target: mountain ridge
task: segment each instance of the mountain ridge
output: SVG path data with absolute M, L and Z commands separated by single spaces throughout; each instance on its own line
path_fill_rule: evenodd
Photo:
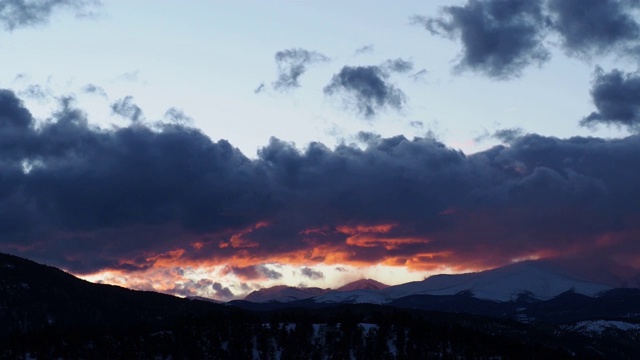
M 389 287 L 389 285 L 380 282 L 374 279 L 366 278 L 361 278 L 363 279 L 356 280 L 341 286 L 334 290 L 341 291 L 364 290 L 380 290 Z
M 225 311 L 225 306 L 206 301 L 179 298 L 171 295 L 148 291 L 139 291 L 113 285 L 92 283 L 76 277 L 60 269 L 15 256 L 0 253 L 0 319 L 0 324 L 8 324 L 8 327 L 0 327 L 0 335 L 19 330 L 34 330 L 54 326 L 84 326 L 88 325 L 115 326 L 132 323 L 147 324 L 156 324 L 190 314 L 204 313 L 210 311 Z
M 409 349 L 431 342 L 417 358 L 439 357 L 441 349 L 448 347 L 462 359 L 471 351 L 480 351 L 488 358 L 511 358 L 537 350 L 540 358 L 558 358 L 558 352 L 568 358 L 638 358 L 640 352 L 640 289 L 614 289 L 592 297 L 568 290 L 549 300 L 538 300 L 526 295 L 507 302 L 479 299 L 469 292 L 446 295 L 416 294 L 402 297 L 383 304 L 361 301 L 373 296 L 383 296 L 388 287 L 379 290 L 367 288 L 368 281 L 360 282 L 366 288 L 346 291 L 315 288 L 308 293 L 323 293 L 313 298 L 284 302 L 257 303 L 238 300 L 222 304 L 87 282 L 61 270 L 16 257 L 0 254 L 0 358 L 248 358 L 257 351 L 266 359 L 274 351 L 301 351 L 297 358 L 307 358 L 311 348 L 326 353 L 325 358 L 346 358 L 335 353 L 337 339 L 363 339 L 345 345 L 376 350 L 368 355 L 355 358 L 374 358 L 385 350 L 391 359 L 407 358 L 392 345 L 402 340 Z M 483 274 L 469 274 L 458 278 L 467 281 L 481 278 Z M 445 283 L 457 277 L 448 275 L 434 278 Z M 260 346 L 272 343 L 272 350 Z M 316 302 L 323 295 L 327 302 Z
M 525 294 L 539 300 L 548 300 L 567 291 L 572 291 L 592 297 L 600 293 L 614 288 L 604 284 L 577 279 L 557 270 L 551 263 L 543 261 L 524 261 L 497 268 L 478 272 L 458 274 L 441 274 L 432 276 L 423 280 L 390 286 L 377 286 L 377 284 L 385 285 L 372 279 L 361 279 L 332 290 L 317 291 L 315 296 L 309 289 L 315 288 L 301 288 L 282 286 L 262 289 L 247 296 L 244 300 L 259 302 L 279 301 L 281 302 L 314 299 L 318 302 L 346 302 L 353 303 L 362 302 L 384 304 L 405 296 L 416 295 L 454 295 L 464 293 L 480 299 L 504 302 L 514 300 Z

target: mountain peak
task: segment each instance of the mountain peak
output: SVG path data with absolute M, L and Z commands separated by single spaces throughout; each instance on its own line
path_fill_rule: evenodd
M 343 291 L 364 290 L 380 290 L 389 287 L 389 285 L 384 284 L 373 279 L 363 279 L 365 278 L 348 283 L 336 289 L 339 291 Z
M 393 286 L 385 290 L 397 297 L 410 294 L 453 295 L 463 292 L 471 293 L 475 298 L 499 301 L 508 301 L 513 300 L 522 294 L 527 293 L 540 300 L 550 299 L 566 291 L 572 290 L 577 293 L 592 296 L 612 288 L 602 284 L 580 280 L 557 271 L 546 262 L 534 261 L 525 261 L 490 270 L 480 272 L 454 275 L 434 275 L 422 281 Z
M 324 289 L 316 287 L 301 288 L 282 285 L 272 287 L 264 288 L 252 292 L 245 297 L 244 300 L 255 302 L 286 302 L 311 298 L 328 292 L 331 289 Z

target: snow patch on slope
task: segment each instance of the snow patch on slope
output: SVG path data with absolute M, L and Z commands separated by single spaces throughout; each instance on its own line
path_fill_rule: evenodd
M 523 262 L 483 272 L 454 275 L 438 275 L 430 277 L 422 281 L 393 286 L 382 291 L 392 298 L 399 298 L 405 296 L 418 294 L 439 295 L 454 295 L 464 292 L 471 292 L 475 298 L 504 302 L 514 300 L 521 294 L 526 293 L 540 300 L 547 300 L 559 295 L 564 292 L 571 291 L 589 296 L 593 296 L 601 292 L 611 289 L 607 286 L 578 280 L 556 273 L 535 262 Z
M 402 297 L 413 295 L 454 295 L 465 293 L 481 299 L 505 302 L 514 300 L 523 294 L 541 300 L 548 300 L 568 291 L 590 296 L 612 289 L 608 286 L 576 279 L 560 273 L 544 262 L 526 261 L 499 268 L 482 272 L 452 275 L 435 275 L 424 280 L 389 287 L 374 280 L 364 279 L 345 285 L 337 290 L 314 288 L 300 288 L 281 286 L 258 290 L 248 295 L 245 300 L 256 302 L 288 302 L 313 298 L 317 303 L 362 303 L 385 304 Z
M 625 331 L 635 331 L 640 332 L 640 324 L 636 324 L 623 321 L 599 320 L 592 321 L 583 321 L 579 322 L 574 325 L 567 327 L 568 329 L 583 333 L 589 335 L 600 335 L 604 332 L 611 329 Z

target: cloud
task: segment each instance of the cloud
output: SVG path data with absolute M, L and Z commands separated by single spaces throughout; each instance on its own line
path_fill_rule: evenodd
M 171 107 L 165 112 L 164 116 L 165 120 L 166 120 L 172 123 L 179 124 L 193 124 L 193 118 L 185 114 L 183 110 L 173 107 Z
M 116 114 L 129 119 L 133 122 L 137 122 L 141 121 L 144 117 L 141 108 L 134 103 L 132 96 L 127 96 L 122 98 L 111 104 L 112 113 Z
M 82 87 L 82 92 L 90 94 L 94 94 L 99 95 L 106 98 L 107 96 L 106 92 L 102 87 L 92 84 L 86 84 L 86 85 Z
M 8 90 L 0 90 L 0 126 L 2 131 L 0 133 L 0 146 L 2 149 L 2 156 L 6 158 L 8 156 L 13 157 L 10 152 L 15 151 L 19 153 L 26 151 L 23 147 L 32 141 L 31 139 L 34 135 L 34 127 L 35 123 L 30 112 L 25 108 L 21 100 L 16 97 L 14 93 Z
M 209 279 L 201 279 L 197 281 L 183 277 L 183 271 L 181 268 L 177 268 L 172 271 L 163 271 L 164 279 L 149 279 L 141 286 L 138 287 L 141 289 L 151 291 L 158 291 L 154 286 L 159 285 L 152 280 L 167 282 L 174 281 L 172 288 L 167 291 L 172 294 L 187 297 L 199 296 L 201 294 L 209 294 L 213 293 L 214 296 L 227 300 L 233 297 L 233 293 L 230 292 L 228 288 L 221 288 L 217 292 L 215 284 L 221 285 Z
M 453 70 L 460 71 L 470 70 L 500 80 L 510 79 L 521 75 L 525 69 L 533 65 L 542 65 L 550 59 L 550 52 L 544 42 L 548 35 L 556 35 L 560 37 L 561 46 L 569 56 L 588 60 L 595 56 L 614 54 L 621 57 L 630 56 L 636 59 L 640 45 L 640 25 L 634 12 L 640 7 L 640 2 L 633 0 L 468 0 L 464 6 L 445 6 L 441 8 L 441 16 L 431 17 L 416 15 L 410 17 L 410 23 L 422 26 L 433 35 L 439 35 L 461 43 L 462 49 L 460 58 Z
M 563 48 L 571 55 L 582 57 L 588 57 L 614 51 L 618 52 L 626 47 L 637 43 L 640 35 L 640 25 L 630 10 L 639 5 L 638 1 L 630 0 L 549 0 L 548 6 L 552 19 L 552 28 L 561 36 Z
M 300 48 L 294 48 L 280 51 L 275 54 L 275 58 L 278 70 L 278 79 L 273 83 L 273 87 L 277 90 L 285 91 L 294 88 L 300 87 L 299 79 L 307 70 L 308 66 L 316 63 L 327 62 L 330 60 L 328 57 L 318 52 L 305 50 Z
M 385 69 L 389 72 L 405 73 L 413 70 L 413 62 L 399 58 L 395 59 L 390 59 L 386 61 L 380 66 Z
M 140 71 L 138 70 L 133 70 L 135 71 L 131 71 L 123 73 L 118 76 L 117 76 L 115 80 L 119 81 L 130 82 L 135 82 L 139 80 L 140 76 Z
M 254 88 L 254 93 L 257 94 L 263 92 L 265 89 L 265 85 L 266 84 L 262 83 L 255 89 Z
M 105 270 L 143 274 L 160 269 L 204 265 L 221 268 L 241 279 L 282 279 L 276 263 L 307 267 L 306 276 L 313 276 L 314 264 L 322 263 L 334 266 L 395 265 L 417 270 L 437 269 L 445 265 L 460 270 L 502 265 L 516 259 L 536 257 L 599 256 L 640 267 L 639 222 L 640 135 L 610 140 L 589 137 L 557 138 L 509 131 L 509 146 L 498 146 L 473 154 L 465 154 L 430 138 L 385 137 L 362 132 L 363 147 L 343 144 L 331 149 L 320 143 L 309 143 L 303 151 L 275 137 L 251 160 L 223 139 L 215 142 L 195 128 L 176 122 L 151 127 L 143 122 L 105 130 L 91 125 L 82 110 L 75 108 L 71 98 L 60 99 L 60 107 L 46 121 L 37 122 L 13 92 L 0 90 L 0 219 L 0 251 L 14 253 L 82 274 Z
M 33 84 L 28 86 L 23 90 L 19 92 L 19 95 L 23 97 L 39 100 L 44 100 L 52 96 L 51 91 L 43 86 L 37 84 Z
M 27 79 L 28 77 L 28 75 L 24 73 L 18 73 L 14 78 L 12 81 L 12 83 L 21 82 Z
M 545 19 L 543 13 L 543 2 L 539 0 L 524 1 L 520 0 L 470 0 L 463 6 L 442 6 L 442 16 L 434 18 L 419 16 L 411 16 L 411 22 L 423 26 L 432 34 L 460 41 L 462 46 L 461 58 L 456 67 L 457 70 L 469 70 L 483 74 L 495 79 L 502 80 L 520 76 L 524 69 L 532 65 L 539 65 L 549 60 L 550 53 L 543 43 L 545 32 Z
M 234 266 L 230 266 L 226 272 L 230 272 L 234 274 L 240 278 L 244 280 L 250 280 L 265 279 L 276 280 L 282 278 L 282 273 L 272 269 L 267 266 L 263 264 L 258 264 L 260 265 L 242 267 Z
M 500 129 L 493 132 L 492 134 L 488 132 L 482 135 L 475 138 L 474 140 L 478 142 L 486 140 L 491 138 L 499 140 L 505 144 L 510 144 L 522 137 L 524 134 L 524 130 L 520 128 L 510 128 L 506 129 Z
M 354 53 L 356 55 L 360 55 L 374 52 L 374 45 L 372 44 L 367 44 L 369 45 L 365 45 L 355 50 Z
M 594 74 L 594 79 L 591 91 L 592 100 L 597 110 L 584 118 L 580 124 L 584 126 L 594 126 L 600 124 L 620 126 L 626 127 L 632 130 L 636 130 L 640 128 L 640 74 L 636 73 L 625 73 L 617 69 L 612 70 L 611 72 L 605 73 L 601 68 L 597 68 Z
M 428 72 L 426 69 L 422 69 L 412 74 L 411 75 L 412 80 L 417 81 L 424 79 Z
M 371 132 L 361 131 L 356 134 L 356 139 L 360 142 L 366 144 L 373 143 L 377 142 L 382 138 L 381 135 Z
M 228 300 L 233 298 L 234 296 L 233 292 L 227 287 L 224 287 L 221 283 L 217 282 L 214 282 L 211 286 L 214 292 L 215 297 L 222 300 Z
M 260 265 L 255 268 L 267 278 L 272 280 L 276 280 L 282 278 L 282 274 L 279 272 L 271 269 L 264 265 Z
M 403 91 L 395 87 L 389 80 L 389 72 L 388 65 L 381 66 L 344 66 L 339 73 L 334 75 L 328 85 L 324 86 L 324 93 L 329 96 L 342 95 L 346 105 L 354 108 L 356 112 L 365 118 L 369 119 L 375 117 L 379 111 L 388 108 L 399 110 L 403 108 L 406 101 L 406 97 Z M 401 62 L 398 66 L 402 69 L 404 65 Z
M 23 0 L 5 0 L 0 3 L 0 23 L 6 30 L 11 31 L 20 28 L 44 24 L 48 22 L 54 11 L 65 9 L 72 10 L 78 17 L 86 14 L 87 9 L 97 8 L 100 4 L 100 1 L 94 0 L 41 0 L 37 1 Z
M 168 124 L 153 130 L 144 126 L 122 128 L 116 131 L 104 131 L 90 127 L 82 112 L 72 107 L 72 103 L 67 98 L 51 119 L 36 130 L 34 120 L 18 99 L 9 91 L 2 91 L 0 107 L 3 171 L 8 200 L 23 197 L 23 211 L 13 211 L 24 217 L 33 212 L 45 211 L 39 225 L 51 221 L 71 230 L 109 228 L 115 226 L 138 223 L 157 224 L 173 219 L 195 228 L 214 228 L 225 223 L 238 224 L 246 213 L 242 200 L 235 196 L 240 195 L 250 202 L 259 201 L 250 195 L 261 186 L 245 187 L 241 184 L 253 181 L 251 177 L 243 179 L 243 163 L 248 164 L 248 160 L 226 142 L 213 143 L 197 130 L 174 124 Z M 211 216 L 216 217 L 218 207 L 225 215 L 220 218 L 221 223 L 211 222 Z M 40 208 L 31 202 L 34 195 L 43 201 Z M 26 175 L 23 170 L 23 164 L 32 164 L 32 170 Z M 216 162 L 223 166 L 217 169 L 202 165 L 206 163 L 215 167 Z M 237 169 L 230 172 L 223 170 L 227 165 Z M 225 197 L 233 198 L 234 204 L 224 201 Z M 195 163 L 183 163 L 194 156 Z M 24 181 L 28 181 L 30 190 L 26 190 Z M 237 170 L 239 176 L 229 176 Z M 75 241 L 73 236 L 63 241 Z M 67 202 L 68 196 L 77 198 Z M 188 183 L 191 188 L 181 188 Z M 14 227 L 21 222 L 16 220 Z
M 494 131 L 493 137 L 500 140 L 505 143 L 509 144 L 512 143 L 518 139 L 523 136 L 524 133 L 522 129 L 518 128 L 510 128 L 508 129 L 502 129 Z
M 311 268 L 307 267 L 303 267 L 300 271 L 302 275 L 312 280 L 315 280 L 324 278 L 324 274 L 320 271 L 314 270 Z

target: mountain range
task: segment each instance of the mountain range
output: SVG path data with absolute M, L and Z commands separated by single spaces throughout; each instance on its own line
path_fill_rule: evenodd
M 529 358 L 589 358 L 634 359 L 640 357 L 640 289 L 633 287 L 622 288 L 577 277 L 552 263 L 540 261 L 527 261 L 488 271 L 456 275 L 436 275 L 421 281 L 389 286 L 370 279 L 362 279 L 336 289 L 300 288 L 282 286 L 258 290 L 242 300 L 219 303 L 87 282 L 58 269 L 10 255 L 0 254 L 0 358 L 170 358 L 174 359 L 207 358 L 262 359 L 303 358 L 306 354 L 317 353 L 319 358 L 340 358 L 349 354 L 353 358 L 369 358 L 375 354 L 391 359 L 408 358 L 519 358 L 526 353 Z M 299 355 L 284 355 L 294 351 Z
M 553 263 L 541 261 L 524 261 L 503 267 L 482 272 L 451 275 L 434 275 L 423 280 L 393 286 L 389 286 L 370 279 L 362 279 L 345 285 L 337 289 L 305 288 L 278 286 L 255 291 L 246 296 L 244 300 L 255 302 L 289 302 L 310 299 L 318 303 L 363 303 L 386 304 L 406 296 L 421 295 L 449 296 L 462 294 L 479 299 L 501 302 L 513 301 L 525 295 L 536 300 L 548 300 L 568 291 L 592 297 L 612 289 L 614 287 L 604 284 L 575 278 L 559 270 Z

